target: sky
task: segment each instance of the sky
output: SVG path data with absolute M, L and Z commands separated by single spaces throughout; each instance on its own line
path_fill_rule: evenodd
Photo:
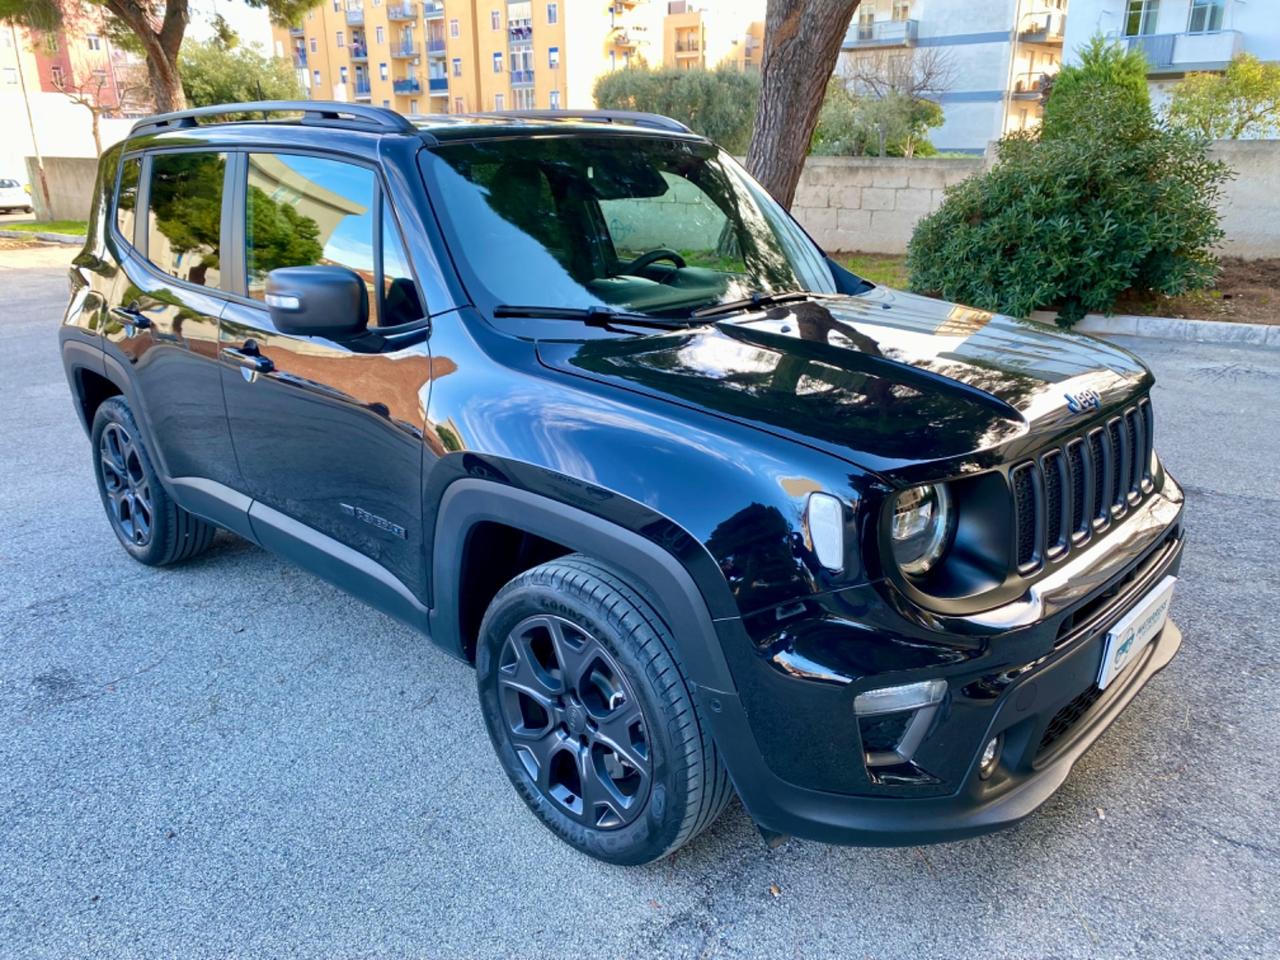
M 186 35 L 198 41 L 206 41 L 212 37 L 212 24 L 216 15 L 220 14 L 232 27 L 245 45 L 260 45 L 262 53 L 268 53 L 271 48 L 270 22 L 266 10 L 251 8 L 242 0 L 190 0 L 190 21 Z

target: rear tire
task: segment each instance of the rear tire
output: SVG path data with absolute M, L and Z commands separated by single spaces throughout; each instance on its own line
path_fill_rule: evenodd
M 710 826 L 732 797 L 732 785 L 689 691 L 670 632 L 649 602 L 611 567 L 577 553 L 540 565 L 517 576 L 498 592 L 483 618 L 477 652 L 477 681 L 482 712 L 499 760 L 518 794 L 545 826 L 577 849 L 600 860 L 621 865 L 642 864 L 666 856 Z
M 116 396 L 103 401 L 95 413 L 91 434 L 97 482 L 103 505 L 116 536 L 134 559 L 151 566 L 162 566 L 190 559 L 208 548 L 216 532 L 216 527 L 192 515 L 173 502 L 159 481 L 129 406 L 122 397 Z

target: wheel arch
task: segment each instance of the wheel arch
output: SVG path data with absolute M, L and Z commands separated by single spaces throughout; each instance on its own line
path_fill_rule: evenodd
M 533 492 L 491 480 L 464 477 L 448 485 L 439 503 L 431 561 L 434 604 L 430 613 L 430 631 L 433 641 L 457 657 L 471 660 L 475 643 L 464 614 L 469 605 L 467 575 L 473 534 L 489 523 L 511 528 L 561 548 L 559 553 L 580 552 L 616 567 L 653 604 L 675 638 L 679 658 L 691 682 L 701 687 L 730 693 L 734 687 L 706 597 L 684 565 L 668 549 L 617 522 Z M 478 588 L 487 593 L 491 585 L 483 582 Z

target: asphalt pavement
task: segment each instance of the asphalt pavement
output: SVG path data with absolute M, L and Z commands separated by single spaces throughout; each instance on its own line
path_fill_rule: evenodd
M 1067 783 L 1039 812 L 1010 831 L 927 849 L 850 849 L 796 841 L 770 852 L 736 802 L 709 833 L 665 862 L 631 870 L 598 865 L 558 842 L 526 812 L 495 763 L 477 709 L 472 673 L 407 629 L 256 547 L 222 533 L 212 552 L 183 567 L 155 571 L 133 563 L 114 541 L 95 493 L 88 442 L 74 418 L 54 339 L 68 289 L 63 267 L 7 269 L 0 251 L 0 491 L 0 957 L 659 957 L 1241 957 L 1280 956 L 1280 680 L 1276 608 L 1280 598 L 1280 353 L 1151 340 L 1121 340 L 1156 369 L 1157 449 L 1187 491 L 1189 544 L 1172 610 L 1186 637 L 1182 652 L 1079 763 Z

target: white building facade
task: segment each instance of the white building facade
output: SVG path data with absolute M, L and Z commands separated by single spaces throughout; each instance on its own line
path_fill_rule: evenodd
M 1190 72 L 1222 71 L 1237 53 L 1247 52 L 1264 61 L 1280 60 L 1280 2 L 1273 0 L 1092 0 L 1071 0 L 1071 17 L 1065 40 L 1065 61 L 1071 63 L 1078 59 L 1078 51 L 1096 33 L 1142 50 L 1150 63 L 1149 80 L 1154 106 L 1161 106 L 1172 86 Z
M 892 56 L 911 58 L 927 54 L 949 67 L 949 84 L 934 96 L 944 109 L 944 125 L 930 132 L 930 141 L 942 151 L 982 153 L 990 142 L 1011 131 L 1037 126 L 1041 118 L 1040 83 L 1060 67 L 1066 31 L 1068 0 L 863 0 L 846 36 L 841 57 L 846 59 Z

